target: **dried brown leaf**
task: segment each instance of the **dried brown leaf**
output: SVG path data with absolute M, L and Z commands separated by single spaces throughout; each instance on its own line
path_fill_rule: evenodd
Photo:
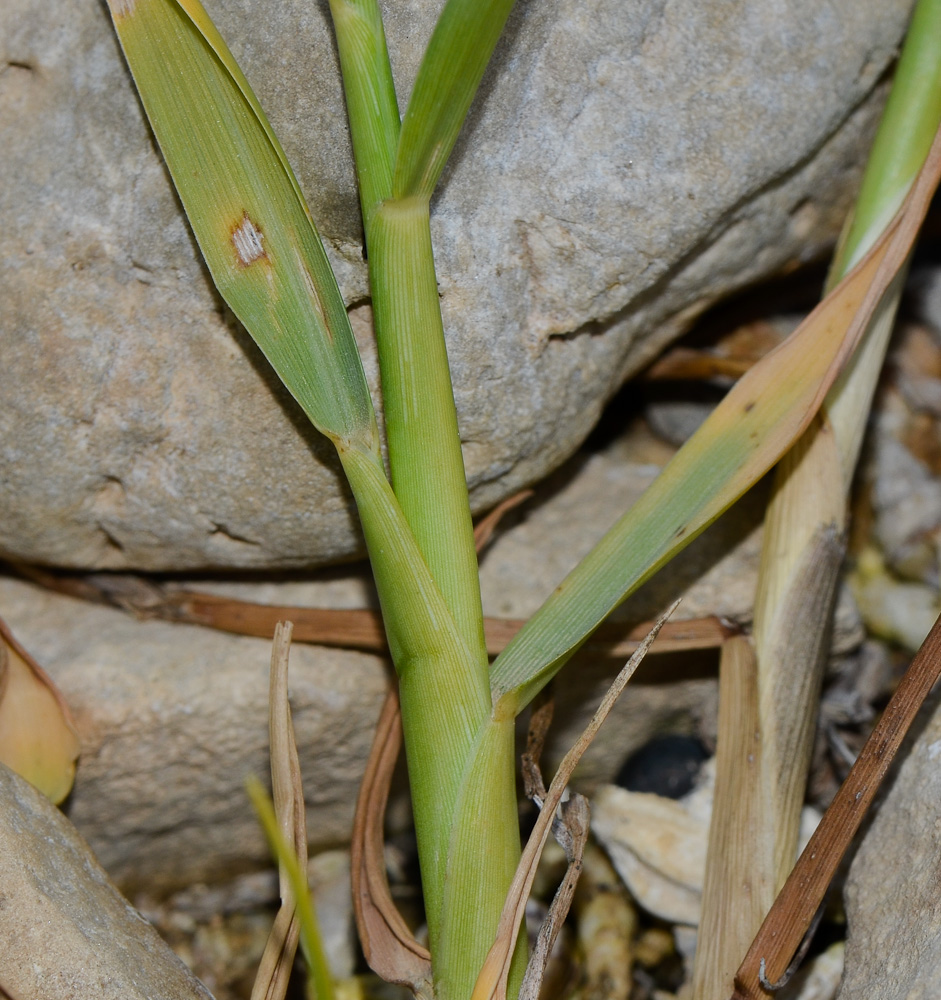
M 402 741 L 400 709 L 396 690 L 390 689 L 383 707 L 361 787 L 353 827 L 351 855 L 354 912 L 364 955 L 371 968 L 384 980 L 408 986 L 418 998 L 433 998 L 430 954 L 413 936 L 395 906 L 388 884 L 383 853 L 383 822 L 390 783 Z
M 568 866 L 537 936 L 536 943 L 529 960 L 519 993 L 519 1000 L 538 1000 L 548 964 L 559 933 L 568 914 L 582 868 L 582 861 L 590 827 L 590 808 L 587 798 L 574 792 L 561 808 L 561 825 L 566 835 L 560 838 L 553 823 L 555 835 L 566 851 Z
M 288 619 L 294 624 L 293 641 L 386 654 L 387 644 L 379 612 L 371 609 L 328 609 L 261 604 L 213 594 L 172 588 L 160 589 L 148 581 L 138 587 L 139 577 L 96 574 L 82 576 L 64 575 L 22 566 L 16 569 L 28 579 L 51 590 L 83 599 L 120 607 L 139 616 L 200 625 L 242 635 L 272 639 L 277 622 Z M 714 616 L 666 623 L 651 650 L 651 654 L 717 649 L 737 628 Z M 653 624 L 645 621 L 633 626 L 623 621 L 606 621 L 592 635 L 582 648 L 588 653 L 618 659 L 632 655 Z M 487 652 L 492 656 L 498 655 L 526 623 L 521 619 L 484 618 Z

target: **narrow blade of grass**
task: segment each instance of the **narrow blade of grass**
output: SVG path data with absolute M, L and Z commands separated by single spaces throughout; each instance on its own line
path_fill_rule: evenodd
M 923 162 L 941 114 L 941 61 L 938 57 L 938 41 L 941 37 L 941 3 L 936 0 L 921 0 L 916 4 L 890 93 L 873 146 L 850 225 L 834 259 L 832 274 L 834 282 L 844 275 L 870 247 L 889 221 L 911 185 Z
M 905 204 L 870 253 L 818 307 L 789 339 L 744 375 L 631 510 L 624 515 L 559 587 L 495 662 L 491 676 L 492 697 L 498 712 L 521 710 L 617 604 L 688 543 L 772 467 L 809 425 L 828 391 L 862 337 L 886 289 L 906 259 L 941 173 L 941 136 L 936 136 L 928 160 Z
M 145 109 L 210 272 L 220 292 L 314 424 L 326 435 L 378 450 L 375 416 L 346 310 L 320 240 L 287 160 L 248 84 L 198 0 L 110 0 L 115 26 Z
M 403 121 L 393 183 L 393 193 L 396 198 L 419 197 L 426 199 L 431 197 L 462 126 L 490 58 L 513 6 L 513 0 L 448 0 L 439 18 L 422 61 Z
M 308 969 L 312 996 L 319 1000 L 334 1000 L 335 993 L 333 980 L 323 947 L 321 934 L 308 883 L 306 869 L 301 863 L 292 845 L 284 836 L 272 802 L 260 781 L 253 775 L 246 780 L 246 789 L 263 829 L 271 850 L 277 859 L 294 896 L 298 921 L 300 926 L 300 944 Z

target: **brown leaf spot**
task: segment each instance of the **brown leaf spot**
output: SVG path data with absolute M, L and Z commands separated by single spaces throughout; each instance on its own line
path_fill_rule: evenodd
M 116 21 L 129 16 L 133 13 L 136 6 L 136 0 L 109 0 L 109 2 L 113 16 Z
M 246 211 L 239 222 L 233 229 L 231 238 L 239 264 L 246 267 L 261 259 L 268 259 L 263 245 L 264 235 Z

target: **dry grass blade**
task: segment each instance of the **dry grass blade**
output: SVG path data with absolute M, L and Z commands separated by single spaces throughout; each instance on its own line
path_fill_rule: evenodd
M 775 888 L 781 887 L 796 857 L 799 824 L 815 730 L 816 710 L 828 651 L 832 617 L 845 550 L 846 499 L 838 443 L 829 424 L 818 419 L 782 461 L 775 479 L 775 487 L 766 520 L 754 615 L 754 631 L 760 690 L 760 720 L 764 753 L 762 768 L 769 790 L 767 823 L 774 832 L 773 879 Z
M 693 981 L 694 1000 L 722 1000 L 730 994 L 735 971 L 747 945 L 773 901 L 775 886 L 770 876 L 774 841 L 764 820 L 768 806 L 762 793 L 757 664 L 753 646 L 746 636 L 730 638 L 723 648 L 720 665 L 717 769 L 703 901 Z
M 519 1000 L 538 1000 L 548 962 L 560 930 L 568 914 L 582 868 L 582 862 L 590 824 L 590 808 L 587 799 L 577 793 L 561 806 L 560 816 L 553 819 L 552 828 L 553 835 L 565 851 L 568 863 L 566 872 L 557 890 L 541 927 L 520 988 Z M 554 703 L 548 687 L 537 698 L 531 713 L 527 736 L 527 746 L 522 758 L 522 774 L 526 796 L 541 806 L 547 795 L 540 769 L 538 764 L 554 711 Z
M 272 652 L 269 693 L 269 731 L 273 800 L 279 827 L 284 840 L 293 848 L 302 870 L 306 872 L 307 850 L 306 819 L 300 768 L 288 696 L 288 664 L 292 627 L 290 622 L 281 622 L 276 626 Z M 251 1000 L 284 1000 L 299 940 L 300 931 L 294 895 L 285 867 L 281 863 L 279 870 L 281 905 L 267 942 L 253 986 Z
M 69 709 L 50 677 L 16 640 L 7 625 L 0 618 L 0 760 L 31 783 L 55 803 L 63 801 L 71 790 L 81 746 Z
M 561 822 L 566 832 L 569 846 L 566 850 L 568 866 L 537 936 L 536 943 L 530 958 L 519 993 L 519 1000 L 538 1000 L 547 968 L 556 940 L 569 911 L 582 869 L 582 861 L 590 827 L 590 808 L 587 798 L 577 793 L 561 806 Z
M 417 997 L 432 998 L 432 974 L 429 952 L 415 940 L 395 906 L 387 883 L 383 850 L 383 822 L 390 783 L 402 741 L 400 709 L 396 692 L 391 688 L 382 709 L 358 800 L 352 836 L 351 858 L 353 902 L 358 932 L 366 959 L 371 968 L 386 981 L 408 986 Z
M 592 741 L 626 685 L 642 661 L 660 629 L 678 605 L 677 600 L 657 622 L 644 641 L 615 679 L 589 724 L 561 762 L 548 791 L 539 816 L 524 850 L 503 909 L 495 942 L 487 956 L 476 983 L 471 1000 L 506 1000 L 507 983 L 513 952 L 538 863 L 567 783 L 574 769 Z
M 320 609 L 256 604 L 208 594 L 181 591 L 167 595 L 160 612 L 176 620 L 184 620 L 239 634 L 269 637 L 275 621 L 288 616 L 295 622 L 294 640 L 381 653 L 388 652 L 380 614 L 370 609 Z M 665 624 L 650 652 L 655 653 L 718 649 L 734 630 L 715 616 Z M 609 657 L 622 659 L 636 651 L 653 624 L 647 621 L 634 626 L 615 621 L 602 624 L 585 646 L 586 651 Z M 498 655 L 525 624 L 525 620 L 484 618 L 488 654 Z
M 299 941 L 299 923 L 294 906 L 286 907 L 283 900 L 265 945 L 252 988 L 251 1000 L 284 1000 Z
M 844 782 L 780 892 L 736 974 L 732 1000 L 768 1000 L 785 974 L 821 903 L 825 892 L 923 701 L 941 674 L 941 622 L 939 618 L 917 654 Z
M 525 795 L 540 805 L 547 795 L 539 766 L 539 761 L 554 714 L 554 701 L 550 687 L 543 690 L 534 702 L 531 712 L 527 733 L 527 744 L 521 759 L 521 766 Z
M 380 613 L 371 609 L 327 609 L 264 605 L 211 594 L 180 591 L 168 596 L 168 603 L 163 606 L 175 620 L 184 620 L 236 634 L 264 637 L 271 635 L 273 622 L 289 616 L 294 623 L 294 640 L 386 654 L 388 647 Z
M 49 589 L 82 599 L 112 605 L 140 616 L 201 625 L 230 633 L 272 639 L 277 622 L 290 619 L 294 626 L 292 641 L 381 653 L 389 652 L 380 614 L 372 609 L 330 609 L 263 604 L 202 592 L 160 586 L 139 577 L 116 574 L 89 574 L 81 576 L 52 573 L 32 566 L 19 565 L 13 568 L 19 575 Z M 735 626 L 715 616 L 665 623 L 651 650 L 651 654 L 717 649 L 738 630 Z M 648 621 L 632 626 L 624 621 L 603 622 L 583 647 L 586 652 L 619 660 L 632 655 L 653 625 Z M 520 619 L 484 618 L 488 654 L 497 656 L 526 623 Z

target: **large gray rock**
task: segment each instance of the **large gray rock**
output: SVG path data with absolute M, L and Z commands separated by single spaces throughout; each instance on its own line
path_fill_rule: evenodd
M 122 612 L 47 593 L 20 582 L 0 576 L 0 612 L 20 640 L 53 677 L 73 711 L 83 751 L 67 811 L 111 876 L 127 890 L 145 889 L 158 893 L 202 880 L 218 879 L 269 863 L 270 854 L 243 785 L 248 774 L 266 777 L 269 768 L 267 718 L 270 641 L 232 636 L 194 626 L 139 621 Z M 291 654 L 290 691 L 308 809 L 308 830 L 313 851 L 348 841 L 357 792 L 387 683 L 384 665 L 376 656 L 295 644 Z
M 849 930 L 844 978 L 838 1000 L 925 1000 L 937 996 L 941 967 L 941 742 L 941 709 L 935 694 L 912 727 L 918 738 L 908 740 L 899 769 L 890 778 L 889 792 L 879 803 L 875 816 L 854 858 L 845 891 Z
M 902 35 L 912 0 L 695 3 L 555 0 L 518 7 L 435 203 L 434 234 L 468 475 L 477 509 L 544 475 L 575 449 L 614 390 L 717 297 L 820 252 L 840 226 L 881 100 L 874 90 Z M 7 0 L 0 10 L 0 215 L 5 247 L 0 264 L 0 498 L 0 550 L 22 559 L 80 567 L 169 569 L 308 565 L 345 557 L 359 546 L 348 500 L 328 445 L 309 427 L 214 295 L 155 149 L 101 3 L 54 5 L 48 0 Z M 208 3 L 268 111 L 312 204 L 356 321 L 373 385 L 366 278 L 340 87 L 325 5 L 295 0 L 274 4 Z M 388 6 L 388 33 L 401 96 L 407 95 L 439 2 L 412 0 Z
M 3 959 L 0 965 L 0 996 L 54 1000 L 212 1000 L 211 995 L 181 963 L 148 923 L 119 895 L 75 829 L 38 791 L 0 764 L 0 884 L 4 888 L 0 910 L 0 938 L 3 942 Z

